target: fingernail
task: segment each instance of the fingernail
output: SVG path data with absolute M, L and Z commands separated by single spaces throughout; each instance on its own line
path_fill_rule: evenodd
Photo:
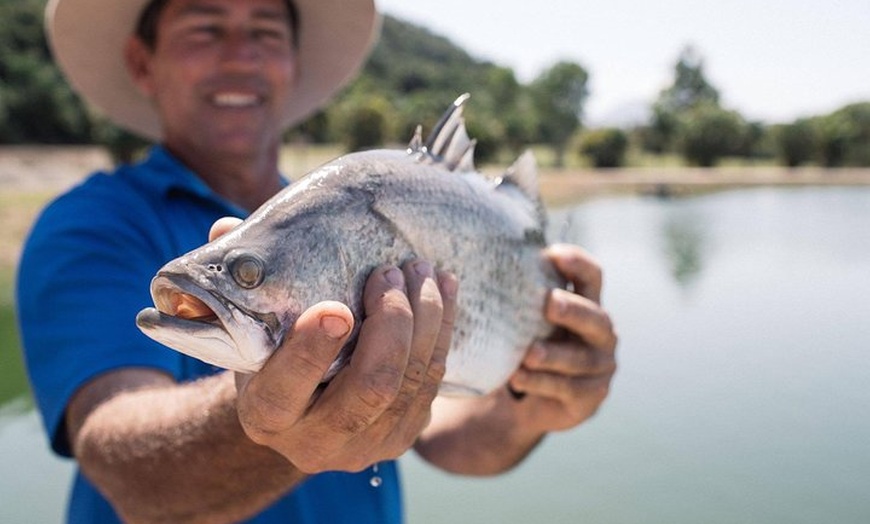
M 439 275 L 438 283 L 441 294 L 446 298 L 455 299 L 458 291 L 458 280 L 451 274 L 443 273 Z
M 560 318 L 564 316 L 567 310 L 568 305 L 564 295 L 566 292 L 560 289 L 554 289 L 551 294 L 550 299 L 551 305 L 555 308 L 555 312 Z
M 338 339 L 344 337 L 349 332 L 350 327 L 344 318 L 330 315 L 323 315 L 320 320 L 320 326 L 327 336 L 331 338 Z
M 401 271 L 397 268 L 389 268 L 384 274 L 385 279 L 393 286 L 400 289 L 404 288 L 404 277 Z
M 434 276 L 433 269 L 430 263 L 424 260 L 420 260 L 413 263 L 413 267 L 415 271 L 419 276 L 428 277 Z

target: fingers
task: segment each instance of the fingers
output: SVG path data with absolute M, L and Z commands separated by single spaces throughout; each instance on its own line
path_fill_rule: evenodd
M 509 384 L 512 390 L 527 394 L 531 400 L 512 404 L 517 410 L 523 410 L 526 426 L 545 432 L 574 427 L 594 414 L 607 396 L 616 368 L 615 352 L 617 337 L 610 317 L 600 305 L 602 285 L 602 274 L 598 262 L 579 247 L 564 244 L 549 247 L 545 252 L 555 267 L 571 284 L 571 290 L 553 289 L 548 296 L 545 311 L 545 318 L 560 329 L 547 340 L 535 343 L 526 356 L 521 366 L 510 379 Z
M 571 426 L 576 424 L 592 415 L 608 395 L 613 374 L 602 374 L 589 377 L 572 377 L 553 373 L 535 372 L 522 368 L 511 377 L 510 384 L 515 390 L 530 394 L 538 398 L 556 401 L 568 412 L 569 416 L 563 427 Z M 554 423 L 553 427 L 559 427 L 563 424 Z
M 602 279 L 602 272 L 599 264 L 589 253 L 577 246 L 566 244 L 555 244 L 546 248 L 545 253 L 557 269 L 573 286 L 574 291 L 596 303 L 600 303 L 601 299 Z
M 592 300 L 565 290 L 553 289 L 549 295 L 545 310 L 547 320 L 559 326 L 580 337 L 589 344 L 594 347 L 612 350 L 616 346 L 617 340 L 612 321 L 606 311 Z
M 375 270 L 367 282 L 363 297 L 366 311 L 366 319 L 362 326 L 350 365 L 338 374 L 319 402 L 319 411 L 329 417 L 328 423 L 338 432 L 350 435 L 357 433 L 374 422 L 394 400 L 398 394 L 409 358 L 413 328 L 413 314 L 405 289 L 405 278 L 401 271 L 393 267 L 386 267 Z
M 615 370 L 616 364 L 613 351 L 597 349 L 587 346 L 580 346 L 574 341 L 548 341 L 546 342 L 537 342 L 528 353 L 522 364 L 528 370 L 554 373 L 569 376 L 592 376 L 602 374 L 611 373 Z
M 407 395 L 413 395 L 425 381 L 427 373 L 441 326 L 441 321 L 443 306 L 434 271 L 430 263 L 422 260 L 407 263 L 404 268 L 408 284 L 408 297 L 413 311 L 414 327 L 410 354 L 404 377 L 403 392 Z
M 383 267 L 375 270 L 366 282 L 363 299 L 366 314 L 350 363 L 336 374 L 327 387 L 318 389 L 319 382 L 346 340 L 352 326 L 352 316 L 345 306 L 329 302 L 321 303 L 305 312 L 297 322 L 292 333 L 259 373 L 241 381 L 239 400 L 239 417 L 251 438 L 280 452 L 301 470 L 312 473 L 327 470 L 358 471 L 374 462 L 399 456 L 411 446 L 428 423 L 432 402 L 438 391 L 450 342 L 455 313 L 456 279 L 448 275 L 436 273 L 428 262 L 414 261 L 401 268 Z
M 446 370 L 446 359 L 452 343 L 453 328 L 456 320 L 456 308 L 459 284 L 455 275 L 445 272 L 438 272 L 437 277 L 442 299 L 442 307 L 441 326 L 430 364 L 429 379 L 436 383 L 436 393 Z
M 401 273 L 394 268 L 377 269 L 368 281 L 364 297 L 367 313 L 350 367 L 340 374 L 318 403 L 318 407 L 339 425 L 336 430 L 342 432 L 350 442 L 336 453 L 346 453 L 348 449 L 355 449 L 360 461 L 355 467 L 364 467 L 373 461 L 397 457 L 409 448 L 428 423 L 432 401 L 437 394 L 450 342 L 454 304 L 453 299 L 448 299 L 449 319 L 447 325 L 443 319 L 444 304 L 440 291 L 439 280 L 444 280 L 443 286 L 455 296 L 455 279 L 446 276 L 439 279 L 429 262 L 413 261 L 404 265 Z M 385 291 L 385 281 L 393 287 Z
M 410 287 L 410 297 L 414 309 L 415 327 L 414 342 L 402 391 L 388 414 L 395 416 L 398 423 L 386 421 L 398 428 L 393 434 L 397 446 L 403 450 L 412 445 L 430 420 L 431 405 L 438 393 L 446 368 L 446 361 L 451 342 L 455 312 L 455 302 L 458 285 L 455 276 L 445 273 L 432 271 L 431 266 L 424 262 L 412 263 L 419 278 L 423 278 L 418 294 L 413 291 L 415 286 Z
M 294 424 L 305 412 L 315 391 L 349 335 L 353 325 L 353 316 L 345 305 L 335 302 L 325 302 L 316 305 L 302 313 L 283 342 L 258 373 L 237 381 L 240 388 L 237 408 L 240 420 L 246 432 L 255 442 L 264 443 L 273 435 Z
M 229 231 L 243 221 L 241 219 L 233 217 L 223 217 L 214 222 L 210 229 L 208 238 L 210 242 L 218 238 Z

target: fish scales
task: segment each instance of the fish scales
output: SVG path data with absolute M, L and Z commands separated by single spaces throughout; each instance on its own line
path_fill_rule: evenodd
M 419 256 L 456 275 L 460 283 L 454 332 L 441 393 L 447 395 L 482 395 L 502 385 L 517 368 L 533 339 L 546 336 L 552 329 L 542 316 L 548 289 L 564 285 L 541 251 L 545 245 L 543 210 L 533 185 L 536 174 L 532 158 L 527 154 L 499 180 L 488 179 L 475 170 L 468 160 L 473 144 L 465 132 L 461 111 L 464 96 L 450 109 L 424 146 L 418 134 L 407 151 L 377 150 L 350 154 L 322 166 L 271 199 L 239 226 L 222 237 L 165 265 L 153 280 L 151 288 L 156 308 L 145 308 L 136 319 L 139 327 L 149 336 L 177 350 L 219 366 L 242 372 L 256 372 L 274 351 L 301 312 L 321 300 L 338 300 L 348 305 L 355 317 L 354 333 L 324 379 L 328 380 L 351 358 L 363 314 L 362 291 L 371 270 L 384 264 L 399 264 Z

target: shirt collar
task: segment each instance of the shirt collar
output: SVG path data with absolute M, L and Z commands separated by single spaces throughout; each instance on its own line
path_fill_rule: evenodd
M 151 147 L 150 151 L 141 164 L 148 176 L 144 182 L 159 194 L 166 195 L 176 191 L 196 196 L 219 204 L 225 207 L 236 216 L 246 216 L 250 213 L 216 193 L 198 176 L 163 146 L 158 144 Z M 286 178 L 281 176 L 282 187 L 286 187 L 289 183 Z

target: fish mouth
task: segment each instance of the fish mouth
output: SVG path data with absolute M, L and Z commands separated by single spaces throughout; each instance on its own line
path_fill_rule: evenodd
M 137 317 L 137 324 L 144 333 L 157 341 L 196 358 L 215 365 L 236 371 L 249 373 L 258 371 L 283 338 L 283 330 L 275 314 L 252 312 L 229 300 L 216 291 L 204 288 L 186 275 L 161 272 L 152 280 L 151 292 L 155 307 L 142 310 Z

